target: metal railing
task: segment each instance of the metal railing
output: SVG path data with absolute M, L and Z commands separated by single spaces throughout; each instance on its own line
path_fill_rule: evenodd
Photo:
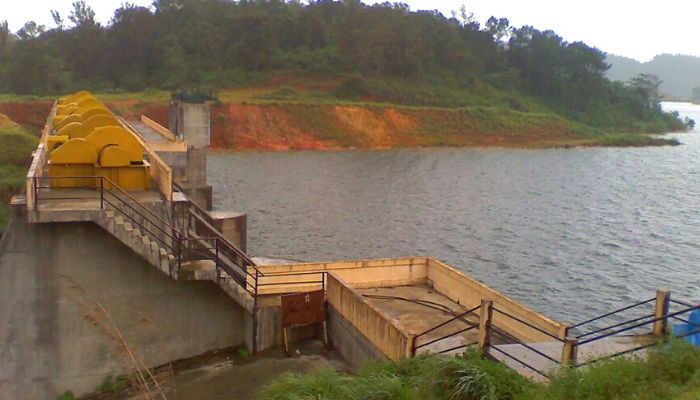
M 671 319 L 680 321 L 695 326 L 699 326 L 679 316 L 687 314 L 695 310 L 700 309 L 700 305 L 693 306 L 691 305 L 678 311 L 671 312 L 667 312 L 660 316 L 647 316 L 636 318 L 598 330 L 598 332 L 604 331 L 608 332 L 578 342 L 576 347 L 579 347 L 628 332 L 645 326 L 654 325 L 660 322 L 666 323 Z M 590 364 L 604 359 L 608 359 L 636 352 L 659 344 L 667 341 L 673 337 L 683 338 L 700 332 L 700 325 L 699 328 L 679 335 L 670 334 L 665 327 L 663 333 L 656 337 L 650 336 L 650 331 L 646 336 L 650 339 L 655 339 L 647 343 L 597 358 L 587 360 L 576 365 L 580 366 Z M 642 335 L 634 335 L 640 337 L 645 337 Z
M 480 306 L 478 306 L 460 313 L 416 335 L 413 340 L 412 350 L 411 351 L 412 355 L 416 355 L 417 351 L 428 346 L 461 334 L 465 333 L 474 329 L 478 329 L 478 322 L 469 321 L 466 317 L 480 309 Z M 468 326 L 466 327 L 440 336 L 429 340 L 420 344 L 417 344 L 417 340 L 431 333 L 456 321 L 460 321 Z M 469 347 L 475 345 L 476 341 L 472 343 L 463 344 L 446 349 L 440 350 L 439 353 L 447 353 Z
M 178 228 L 146 206 L 133 196 L 104 176 L 53 176 L 51 177 L 33 177 L 34 210 L 38 210 L 42 201 L 69 200 L 73 201 L 90 200 L 98 201 L 100 210 L 112 209 L 121 215 L 176 259 L 178 271 L 183 262 L 209 260 L 214 263 L 217 271 L 217 277 L 221 278 L 223 272 L 235 281 L 257 300 L 258 282 L 259 278 L 264 275 L 247 255 L 231 243 L 206 219 L 202 215 L 207 213 L 187 198 L 189 208 L 194 209 L 193 213 L 207 232 L 199 234 L 191 226 L 184 230 Z M 42 193 L 51 192 L 48 197 L 41 197 Z
M 320 288 L 325 294 L 327 278 L 328 271 L 310 271 L 308 272 L 271 273 L 268 273 L 258 277 L 257 287 L 260 292 L 264 292 L 264 289 L 268 287 L 291 286 L 302 286 L 306 288 L 309 286 L 320 286 Z M 293 277 L 300 280 L 287 280 L 283 278 Z M 308 279 L 303 279 L 306 277 L 311 277 Z
M 564 357 L 558 359 L 538 349 L 504 330 L 505 329 L 495 327 L 490 331 L 505 344 L 517 344 L 521 349 L 525 349 L 534 354 L 545 359 L 553 364 L 554 367 L 564 364 Z M 531 323 L 494 306 L 492 308 L 494 314 L 500 315 L 505 320 L 521 325 L 526 328 L 531 329 L 549 338 L 554 340 L 554 342 L 565 343 L 565 339 L 551 333 Z M 549 375 L 543 370 L 534 366 L 520 357 L 515 356 L 502 347 L 491 345 L 488 349 L 493 350 L 515 361 L 538 374 L 548 379 Z

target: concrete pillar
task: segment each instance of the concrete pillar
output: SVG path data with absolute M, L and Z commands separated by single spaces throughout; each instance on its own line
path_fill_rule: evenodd
M 247 215 L 240 213 L 224 211 L 212 211 L 208 213 L 214 221 L 213 225 L 222 233 L 224 237 L 244 252 L 247 252 Z
M 655 314 L 655 319 L 661 318 L 667 316 L 669 312 L 670 292 L 667 290 L 658 290 L 656 295 Z M 653 332 L 654 335 L 664 335 L 667 331 L 668 319 L 666 318 L 654 321 Z
M 180 99 L 175 99 L 171 104 L 169 116 L 169 128 L 181 138 L 187 141 L 189 146 L 199 149 L 208 147 L 210 143 L 210 123 L 211 117 L 209 104 L 205 101 L 201 102 L 190 102 Z
M 478 336 L 478 348 L 485 351 L 490 344 L 492 324 L 493 301 L 489 300 L 481 300 L 480 316 Z
M 578 339 L 574 338 L 566 337 L 564 340 L 562 349 L 561 362 L 562 366 L 576 365 L 577 359 Z
M 195 187 L 191 187 L 188 185 L 184 185 L 183 190 L 188 197 L 196 204 L 203 209 L 208 211 L 212 210 L 213 206 L 213 189 L 211 185 L 206 185 Z

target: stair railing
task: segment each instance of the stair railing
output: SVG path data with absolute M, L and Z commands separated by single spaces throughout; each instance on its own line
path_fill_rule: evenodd
M 197 220 L 207 231 L 203 236 L 189 229 L 184 231 L 178 228 L 149 208 L 129 193 L 104 176 L 53 176 L 51 177 L 33 177 L 34 211 L 39 210 L 42 200 L 74 201 L 99 200 L 99 210 L 113 209 L 137 227 L 141 233 L 147 235 L 172 255 L 177 262 L 177 270 L 185 261 L 210 260 L 214 262 L 217 270 L 217 277 L 221 277 L 222 272 L 231 278 L 257 300 L 259 278 L 264 275 L 246 254 L 228 241 L 211 223 L 210 219 L 203 217 L 207 213 L 187 198 L 191 212 Z M 42 199 L 40 195 L 44 192 L 50 192 L 50 196 Z M 173 271 L 171 266 L 171 276 Z

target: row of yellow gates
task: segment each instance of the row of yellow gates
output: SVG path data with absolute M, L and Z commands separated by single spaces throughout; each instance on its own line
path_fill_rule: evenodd
M 105 105 L 89 92 L 81 91 L 58 99 L 51 122 L 51 131 L 46 143 L 49 154 L 49 172 L 52 187 L 94 187 L 96 183 L 92 179 L 84 177 L 104 176 L 125 190 L 146 190 L 150 188 L 150 165 L 144 157 L 144 149 L 131 131 L 130 133 Z

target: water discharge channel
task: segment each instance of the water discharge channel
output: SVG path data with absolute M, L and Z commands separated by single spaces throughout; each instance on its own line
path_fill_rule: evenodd
M 657 288 L 665 287 L 687 299 L 700 300 L 700 168 L 700 130 L 688 133 L 670 134 L 685 145 L 673 147 L 624 148 L 526 149 L 431 148 L 427 149 L 212 153 L 208 160 L 208 180 L 214 185 L 215 207 L 248 213 L 249 251 L 256 256 L 275 256 L 308 261 L 422 255 L 437 257 L 516 299 L 556 319 L 578 321 L 651 296 Z M 666 106 L 700 122 L 700 106 L 667 102 Z

